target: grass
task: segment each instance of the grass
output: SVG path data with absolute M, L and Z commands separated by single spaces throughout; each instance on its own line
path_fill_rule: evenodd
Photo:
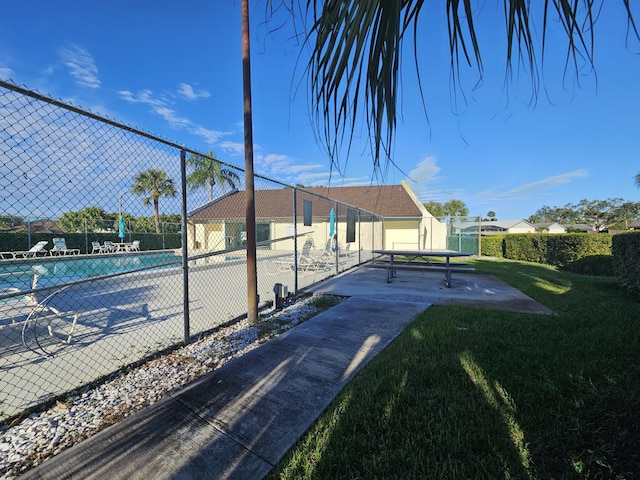
M 554 310 L 558 316 L 531 315 L 453 306 L 429 308 L 350 382 L 310 430 L 275 468 L 270 478 L 295 479 L 393 479 L 463 479 L 640 478 L 640 305 L 625 295 L 612 278 L 583 276 L 541 265 L 506 261 L 472 260 L 477 272 L 493 274 Z

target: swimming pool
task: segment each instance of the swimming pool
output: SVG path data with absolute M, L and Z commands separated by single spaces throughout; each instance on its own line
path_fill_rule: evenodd
M 173 268 L 180 267 L 182 260 L 181 255 L 171 252 L 160 252 L 148 254 L 115 254 L 93 257 L 89 255 L 62 257 L 42 257 L 38 259 L 18 262 L 12 261 L 0 262 L 0 290 L 12 288 L 27 290 L 32 288 L 35 280 L 40 287 L 82 280 L 89 278 L 128 272 L 144 268 Z

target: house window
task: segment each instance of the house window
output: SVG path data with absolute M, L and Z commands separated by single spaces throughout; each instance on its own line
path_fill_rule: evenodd
M 230 222 L 225 225 L 226 233 L 226 248 L 229 249 L 241 246 L 246 246 L 246 223 L 238 223 Z M 256 222 L 256 240 L 258 244 L 261 242 L 269 242 L 271 239 L 271 224 L 267 222 Z M 268 244 L 264 245 L 258 245 L 258 248 L 265 249 L 269 249 L 271 245 Z

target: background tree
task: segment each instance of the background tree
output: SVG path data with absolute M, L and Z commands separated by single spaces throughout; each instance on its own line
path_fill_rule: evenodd
M 206 156 L 191 154 L 187 159 L 185 164 L 194 170 L 187 177 L 187 184 L 190 189 L 208 188 L 209 201 L 213 201 L 213 189 L 216 184 L 220 186 L 221 190 L 225 192 L 227 187 L 235 189 L 242 179 L 232 170 L 222 168 L 221 163 L 217 160 L 216 155 L 213 151 L 209 151 Z
M 490 221 L 496 221 L 496 213 L 494 211 L 490 211 L 487 213 L 487 217 L 488 217 Z
M 57 223 L 64 231 L 72 233 L 79 233 L 87 231 L 94 232 L 111 228 L 114 215 L 107 214 L 102 207 L 92 206 L 87 207 L 80 211 L 74 212 L 66 212 L 60 217 Z
M 156 233 L 161 233 L 159 213 L 159 199 L 163 196 L 167 196 L 172 197 L 176 195 L 176 191 L 174 182 L 164 171 L 156 169 L 149 169 L 136 175 L 131 191 L 138 196 L 142 196 L 147 195 L 143 199 L 143 204 L 148 205 L 153 204 Z
M 631 202 L 618 198 L 605 200 L 590 200 L 584 199 L 576 204 L 568 204 L 562 207 L 554 207 L 544 206 L 527 220 L 533 223 L 550 223 L 555 222 L 566 225 L 577 224 L 589 224 L 597 231 L 602 231 L 610 228 L 625 229 L 629 223 L 640 216 L 640 202 Z
M 435 217 L 445 217 L 446 213 L 444 209 L 442 204 L 436 201 L 431 201 L 423 204 L 428 212 L 432 214 Z
M 443 207 L 445 214 L 451 217 L 468 216 L 469 212 L 465 204 L 460 200 L 452 199 L 444 204 Z
M 635 179 L 635 183 L 637 187 L 640 187 L 640 173 L 638 173 L 637 175 L 636 173 Z
M 369 133 L 374 170 L 380 169 L 380 162 L 387 164 L 391 157 L 397 118 L 397 102 L 403 97 L 398 93 L 400 65 L 404 63 L 400 55 L 405 38 L 423 38 L 418 35 L 431 17 L 421 17 L 422 6 L 427 13 L 432 3 L 421 0 L 405 0 L 401 2 L 373 2 L 369 0 L 308 0 L 301 6 L 293 0 L 268 3 L 274 16 L 279 9 L 278 2 L 295 15 L 308 15 L 301 23 L 310 26 L 306 36 L 311 55 L 305 72 L 309 81 L 312 117 L 317 121 L 316 129 L 329 154 L 333 167 L 340 171 L 338 156 L 344 139 L 348 152 L 361 115 Z M 565 41 L 565 75 L 572 73 L 579 83 L 582 71 L 594 71 L 595 24 L 605 3 L 591 0 L 548 0 L 531 2 L 527 0 L 505 0 L 503 7 L 495 7 L 504 17 L 506 48 L 505 80 L 508 84 L 514 77 L 513 72 L 525 72 L 529 76 L 532 104 L 537 100 L 547 52 L 554 44 Z M 460 79 L 462 67 L 466 65 L 475 69 L 479 80 L 483 79 L 484 69 L 480 38 L 475 25 L 487 25 L 478 18 L 491 9 L 482 2 L 464 1 L 445 1 L 452 83 L 454 89 L 463 83 Z M 422 93 L 419 51 L 425 56 L 439 54 L 430 46 L 415 43 L 412 49 L 418 85 Z M 632 13 L 630 0 L 621 0 L 625 11 L 627 36 L 640 39 Z M 489 42 L 492 55 L 496 47 Z M 518 88 L 522 79 L 517 76 Z
M 9 229 L 23 224 L 24 222 L 23 217 L 6 214 L 4 215 L 0 215 L 0 228 L 5 229 Z

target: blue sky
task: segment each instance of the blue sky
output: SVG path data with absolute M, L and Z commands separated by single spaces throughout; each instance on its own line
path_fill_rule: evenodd
M 608 2 L 596 26 L 596 73 L 581 70 L 579 86 L 573 73 L 564 74 L 564 42 L 550 44 L 536 107 L 530 105 L 528 75 L 521 74 L 505 88 L 504 33 L 500 7 L 484 1 L 478 27 L 485 70 L 481 85 L 474 70 L 463 70 L 457 104 L 453 102 L 444 5 L 431 6 L 419 40 L 422 79 L 426 89 L 427 121 L 417 91 L 411 44 L 405 46 L 399 121 L 393 159 L 398 168 L 390 166 L 383 178 L 374 176 L 362 128 L 357 129 L 354 146 L 341 174 L 333 172 L 330 185 L 360 185 L 407 182 L 422 201 L 446 201 L 452 198 L 463 200 L 472 214 L 484 216 L 494 210 L 498 219 L 527 218 L 543 205 L 560 206 L 582 200 L 616 198 L 640 202 L 640 191 L 633 182 L 640 169 L 638 122 L 640 107 L 640 47 L 637 42 L 626 43 L 624 12 L 617 2 Z M 240 1 L 228 0 L 178 2 L 162 0 L 92 2 L 73 0 L 59 2 L 36 0 L 4 3 L 0 24 L 0 77 L 202 152 L 214 150 L 221 160 L 243 166 L 241 39 Z M 250 0 L 255 157 L 255 172 L 293 184 L 326 185 L 330 177 L 329 159 L 317 141 L 310 120 L 306 83 L 300 74 L 307 56 L 290 23 L 280 16 L 265 24 L 265 2 Z

